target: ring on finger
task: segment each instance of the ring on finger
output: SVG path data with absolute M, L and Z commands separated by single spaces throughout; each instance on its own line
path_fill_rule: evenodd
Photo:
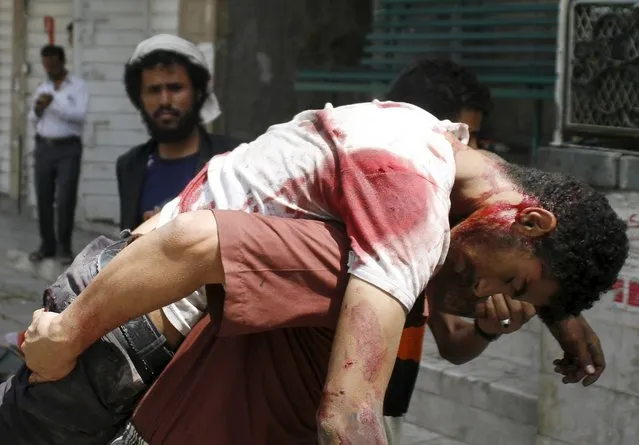
M 501 326 L 504 328 L 508 328 L 510 326 L 511 322 L 512 321 L 508 318 L 500 321 Z

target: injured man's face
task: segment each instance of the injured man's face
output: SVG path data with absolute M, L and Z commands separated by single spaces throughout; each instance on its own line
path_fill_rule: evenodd
M 496 206 L 490 209 L 477 212 L 454 227 L 451 232 L 451 245 L 444 265 L 431 281 L 428 287 L 429 304 L 433 310 L 469 317 L 475 317 L 477 305 L 486 301 L 491 295 L 502 294 L 539 306 L 548 306 L 553 296 L 559 292 L 559 285 L 550 274 L 549 269 L 542 259 L 536 254 L 535 243 L 539 232 L 547 233 L 555 229 L 552 221 L 546 221 L 553 216 L 542 209 L 533 208 L 515 209 L 505 209 L 501 206 Z M 529 230 L 537 230 L 534 237 L 529 234 Z M 530 219 L 521 215 L 532 215 Z

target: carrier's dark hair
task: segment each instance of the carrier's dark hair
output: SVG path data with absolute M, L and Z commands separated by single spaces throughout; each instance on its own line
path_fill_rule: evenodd
M 49 44 L 42 47 L 40 53 L 41 57 L 57 57 L 62 63 L 66 63 L 66 54 L 64 48 L 58 45 L 53 45 Z
M 422 58 L 414 62 L 401 71 L 391 84 L 385 98 L 392 101 L 409 103 L 424 109 L 440 119 L 458 120 L 460 114 L 463 109 L 469 109 L 487 114 L 492 107 L 491 97 L 489 88 L 481 83 L 473 72 L 449 60 Z

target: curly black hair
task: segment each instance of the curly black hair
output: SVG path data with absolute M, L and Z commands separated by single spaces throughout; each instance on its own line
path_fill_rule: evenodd
M 142 107 L 141 100 L 141 78 L 142 71 L 159 66 L 170 66 L 177 65 L 185 68 L 193 86 L 196 99 L 195 106 L 195 110 L 199 111 L 203 105 L 207 97 L 207 87 L 211 77 L 208 69 L 193 63 L 185 56 L 176 52 L 164 50 L 157 50 L 151 52 L 133 63 L 128 63 L 125 65 L 124 80 L 125 88 L 128 96 L 132 104 L 140 111 Z
M 538 255 L 549 268 L 554 279 L 559 283 L 560 291 L 553 299 L 550 306 L 542 308 L 538 315 L 548 324 L 570 316 L 575 316 L 588 309 L 600 298 L 601 293 L 610 289 L 617 279 L 619 272 L 626 260 L 629 250 L 629 243 L 626 224 L 612 208 L 605 195 L 595 190 L 583 182 L 562 174 L 546 172 L 530 167 L 524 167 L 512 164 L 505 164 L 504 168 L 508 177 L 521 187 L 521 192 L 538 200 L 541 206 L 554 214 L 557 219 L 557 226 L 554 231 L 537 242 L 535 248 Z
M 491 110 L 492 104 L 490 89 L 486 86 L 481 84 L 473 72 L 449 60 L 421 58 L 409 65 L 399 73 L 390 85 L 386 95 L 387 100 L 409 103 L 426 110 L 442 120 L 447 119 L 455 122 L 463 109 L 468 109 L 486 114 Z

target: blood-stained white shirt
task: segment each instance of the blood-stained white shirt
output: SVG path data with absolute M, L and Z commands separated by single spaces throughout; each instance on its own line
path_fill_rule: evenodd
M 450 243 L 449 213 L 451 191 L 455 177 L 454 143 L 469 141 L 466 125 L 441 121 L 419 107 L 402 103 L 376 101 L 334 108 L 328 104 L 323 110 L 304 111 L 286 123 L 272 126 L 253 142 L 241 145 L 229 153 L 214 157 L 178 198 L 167 204 L 161 211 L 160 226 L 183 212 L 206 208 L 243 211 L 283 217 L 333 220 L 345 223 L 352 249 L 348 272 L 387 292 L 409 311 L 439 265 L 444 262 Z M 165 315 L 185 335 L 207 310 L 204 289 L 164 309 Z

